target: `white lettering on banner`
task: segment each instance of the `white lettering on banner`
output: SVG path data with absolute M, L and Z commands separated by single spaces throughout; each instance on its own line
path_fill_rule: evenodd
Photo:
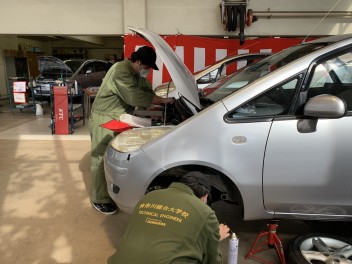
M 59 114 L 58 112 L 59 118 L 57 118 L 61 121 L 65 120 L 64 119 L 64 113 L 62 108 L 59 108 Z
M 205 48 L 194 48 L 194 72 L 197 72 L 205 68 Z

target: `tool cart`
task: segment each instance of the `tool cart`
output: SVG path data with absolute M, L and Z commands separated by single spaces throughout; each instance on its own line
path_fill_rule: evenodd
M 85 110 L 84 93 L 76 93 L 74 89 L 70 89 L 66 86 L 53 86 L 50 93 L 51 115 L 51 130 L 52 134 L 73 134 L 75 129 L 75 124 L 82 121 L 82 125 L 85 125 Z

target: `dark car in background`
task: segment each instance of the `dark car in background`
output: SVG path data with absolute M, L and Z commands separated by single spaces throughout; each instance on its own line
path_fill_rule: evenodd
M 50 96 L 50 87 L 57 85 L 66 85 L 70 88 L 74 88 L 76 80 L 79 91 L 88 87 L 95 87 L 100 85 L 106 73 L 112 65 L 112 64 L 106 61 L 93 59 L 85 60 L 87 59 L 75 59 L 63 61 L 53 56 L 40 56 L 38 59 L 38 64 L 40 75 L 35 78 L 36 85 L 33 90 L 35 95 L 46 96 Z

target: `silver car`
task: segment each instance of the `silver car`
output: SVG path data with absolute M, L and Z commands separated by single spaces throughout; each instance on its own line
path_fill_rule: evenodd
M 213 201 L 221 199 L 241 206 L 244 220 L 280 218 L 318 219 L 333 220 L 352 220 L 352 142 L 350 135 L 352 128 L 352 35 L 347 35 L 324 38 L 292 47 L 271 56 L 213 84 L 214 91 L 205 98 L 199 98 L 194 78 L 164 40 L 152 32 L 142 29 L 131 29 L 150 41 L 168 69 L 181 96 L 175 103 L 174 115 L 180 119 L 179 125 L 174 125 L 166 119 L 161 125 L 134 129 L 121 133 L 111 141 L 104 158 L 106 175 L 109 194 L 123 212 L 131 213 L 138 200 L 146 193 L 152 190 L 166 187 L 190 170 L 198 170 L 211 176 Z

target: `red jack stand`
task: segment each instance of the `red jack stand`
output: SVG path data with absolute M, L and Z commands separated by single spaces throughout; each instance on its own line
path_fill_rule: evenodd
M 276 231 L 278 226 L 277 224 L 278 220 L 270 220 L 268 225 L 268 231 L 261 231 L 254 242 L 245 258 L 245 259 L 249 258 L 253 258 L 258 260 L 263 263 L 272 264 L 272 263 L 257 256 L 254 255 L 258 253 L 275 247 L 277 253 L 280 260 L 281 264 L 286 264 L 282 244 L 280 240 L 277 235 Z M 259 242 L 263 236 L 267 236 L 267 239 L 263 241 L 259 243 Z M 259 244 L 256 246 L 257 242 Z

